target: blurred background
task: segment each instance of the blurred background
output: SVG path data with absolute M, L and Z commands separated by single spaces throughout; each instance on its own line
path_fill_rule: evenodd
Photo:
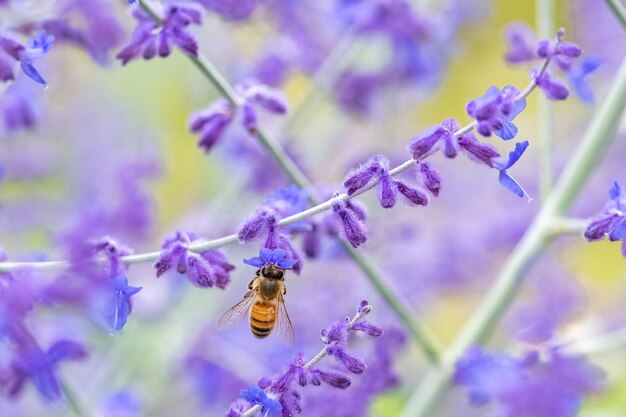
M 158 250 L 166 237 L 176 230 L 188 230 L 208 239 L 236 232 L 273 191 L 291 184 L 251 136 L 234 125 L 207 155 L 187 128 L 189 115 L 218 98 L 216 91 L 179 50 L 166 59 L 136 60 L 123 67 L 113 57 L 129 41 L 135 22 L 125 1 L 7 1 L 0 9 L 0 27 L 7 29 L 58 16 L 69 19 L 92 43 L 90 49 L 59 41 L 38 67 L 51 85 L 45 91 L 24 76 L 2 89 L 1 110 L 4 114 L 0 152 L 0 241 L 12 260 L 64 259 L 67 255 L 66 237 L 89 224 L 91 237 L 109 235 L 138 253 Z M 529 67 L 506 65 L 503 29 L 513 20 L 535 27 L 535 3 L 526 0 L 407 1 L 411 9 L 398 8 L 367 28 L 353 24 L 365 0 L 301 0 L 223 1 L 203 0 L 204 24 L 192 27 L 202 51 L 233 84 L 254 78 L 286 92 L 290 112 L 284 117 L 262 114 L 262 121 L 324 194 L 339 190 L 346 171 L 379 152 L 387 155 L 395 166 L 410 157 L 406 149 L 409 138 L 451 116 L 466 124 L 465 102 L 483 94 L 490 85 L 527 85 Z M 59 367 L 57 372 L 88 416 L 211 416 L 225 413 L 244 387 L 280 370 L 300 351 L 311 357 L 320 350 L 319 330 L 352 313 L 360 299 L 368 299 L 375 308 L 369 319 L 387 331 L 379 340 L 356 338 L 351 345 L 371 367 L 346 392 L 319 386 L 301 389 L 304 416 L 397 416 L 428 367 L 422 353 L 360 271 L 332 239 L 326 238 L 316 259 L 305 260 L 302 275 L 288 274 L 286 302 L 296 334 L 295 346 L 286 347 L 276 337 L 255 340 L 245 324 L 228 331 L 217 331 L 217 318 L 242 297 L 255 270 L 240 261 L 257 255 L 260 243 L 225 246 L 224 252 L 236 268 L 226 289 L 198 289 L 174 272 L 157 279 L 151 264 L 132 265 L 127 274 L 131 285 L 144 287 L 133 299 L 133 311 L 124 329 L 112 335 L 75 307 L 40 307 L 29 316 L 28 324 L 42 346 L 68 336 L 87 345 L 88 358 Z M 541 205 L 538 184 L 538 94 L 531 95 L 526 111 L 516 119 L 520 140 L 530 140 L 529 154 L 512 171 L 534 199 L 530 204 L 499 185 L 495 173 L 461 157 L 451 160 L 438 156 L 431 162 L 442 173 L 442 193 L 426 207 L 397 206 L 391 211 L 380 208 L 372 192 L 360 199 L 369 209 L 367 244 L 358 249 L 378 266 L 388 284 L 405 297 L 444 343 L 452 341 Z M 514 352 L 585 341 L 626 325 L 626 265 L 616 242 L 586 243 L 579 233 L 561 236 L 540 256 L 527 274 L 523 290 L 489 343 L 492 348 Z M 574 98 L 554 106 L 554 167 L 557 174 L 577 143 L 597 105 L 611 88 L 611 77 L 626 54 L 626 33 L 601 0 L 556 1 L 555 27 L 566 27 L 566 36 L 602 63 L 589 79 L 596 99 L 592 104 Z M 626 345 L 591 359 L 607 373 L 606 390 L 584 402 L 581 417 L 622 417 L 626 408 Z M 613 179 L 625 183 L 626 127 L 623 123 L 616 139 L 571 212 L 574 217 L 589 218 L 602 209 Z M 63 404 L 45 402 L 30 384 L 17 400 L 0 399 L 0 416 L 72 416 Z M 463 390 L 454 387 L 440 415 L 480 415 L 468 406 Z M 407 18 L 416 19 L 419 28 L 406 43 L 402 31 Z M 17 124 L 7 114 L 19 105 L 26 116 Z M 488 138 L 505 155 L 514 145 Z M 0 362 L 10 360 L 10 349 L 2 348 Z M 52 272 L 36 279 L 58 279 Z M 549 320 L 548 333 L 537 330 Z

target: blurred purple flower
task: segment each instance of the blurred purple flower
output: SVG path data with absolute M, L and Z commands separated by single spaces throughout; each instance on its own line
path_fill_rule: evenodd
M 61 391 L 59 382 L 53 370 L 60 361 L 83 359 L 86 355 L 85 347 L 77 342 L 62 340 L 55 343 L 44 353 L 32 335 L 19 321 L 10 326 L 8 337 L 15 349 L 15 355 L 8 367 L 0 369 L 0 395 L 15 399 L 21 393 L 27 380 L 31 381 L 44 399 L 52 401 L 61 398 Z
M 194 0 L 201 4 L 209 10 L 219 14 L 225 21 L 240 21 L 248 19 L 256 9 L 259 3 L 259 0 Z
M 21 69 L 25 74 L 36 82 L 45 86 L 48 84 L 35 68 L 33 64 L 43 58 L 50 50 L 54 41 L 54 36 L 46 34 L 45 30 L 38 30 L 29 40 L 25 47 L 10 34 L 5 32 L 0 35 L 0 81 L 11 81 L 15 79 L 12 61 L 20 62 Z
M 108 396 L 105 400 L 101 408 L 101 413 L 102 417 L 140 417 L 143 415 L 142 410 L 143 407 L 141 399 L 133 392 L 129 390 L 120 390 Z
M 102 65 L 109 63 L 109 51 L 118 46 L 123 40 L 124 32 L 116 16 L 109 3 L 103 0 L 63 0 L 58 3 L 58 17 L 44 20 L 41 25 L 43 29 L 55 36 L 57 42 L 64 42 L 75 45 L 86 50 L 96 62 Z
M 601 65 L 601 61 L 599 59 L 591 57 L 586 57 L 580 62 L 571 66 L 570 70 L 568 72 L 568 80 L 578 98 L 585 103 L 590 104 L 594 104 L 594 93 L 587 79 L 587 77 L 597 69 Z
M 137 58 L 150 59 L 156 56 L 165 57 L 169 56 L 172 50 L 172 44 L 176 45 L 184 52 L 193 56 L 197 56 L 198 50 L 198 45 L 194 36 L 185 29 L 191 24 L 202 24 L 202 11 L 194 4 L 181 2 L 165 4 L 161 13 L 162 23 L 155 22 L 153 18 L 141 9 L 137 7 L 133 9 L 133 16 L 138 20 L 138 24 L 133 33 L 130 43 L 119 52 L 116 56 L 124 65 Z
M 336 81 L 333 87 L 333 94 L 335 99 L 346 111 L 359 116 L 367 115 L 370 111 L 374 100 L 383 84 L 380 76 L 376 74 L 360 73 L 351 70 L 343 72 Z
M 281 403 L 278 399 L 268 396 L 265 390 L 260 389 L 257 385 L 250 385 L 247 389 L 241 390 L 240 395 L 252 405 L 256 404 L 261 405 L 261 411 L 265 417 L 282 417 L 282 407 Z
M 5 90 L 0 99 L 0 131 L 6 135 L 23 130 L 29 130 L 34 128 L 39 121 L 41 114 L 39 92 L 35 91 L 30 87 L 35 85 L 20 78 L 9 86 Z
M 577 415 L 583 396 L 596 393 L 603 388 L 603 372 L 592 365 L 583 357 L 567 357 L 556 351 L 551 352 L 545 361 L 540 360 L 537 352 L 531 352 L 519 359 L 500 353 L 490 353 L 478 347 L 469 349 L 456 364 L 454 375 L 454 381 L 468 389 L 471 402 L 476 406 L 492 404 L 497 415 L 504 417 L 512 417 L 522 415 L 531 415 L 535 417 L 573 417 Z
M 192 233 L 182 232 L 178 231 L 164 242 L 159 260 L 154 265 L 157 278 L 166 272 L 173 268 L 180 274 L 184 274 L 195 287 L 206 288 L 217 287 L 223 289 L 230 281 L 229 272 L 234 269 L 234 266 L 228 263 L 224 255 L 219 250 L 208 250 L 197 253 L 192 252 L 188 250 L 188 245 L 197 240 L 196 236 Z
M 622 186 L 616 180 L 609 191 L 609 201 L 602 210 L 590 223 L 587 227 L 584 233 L 585 239 L 589 242 L 595 241 L 607 238 L 611 241 L 622 240 L 622 254 L 626 258 L 626 192 Z

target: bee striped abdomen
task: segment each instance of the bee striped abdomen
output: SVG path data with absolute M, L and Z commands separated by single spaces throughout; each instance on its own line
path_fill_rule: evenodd
M 252 306 L 250 313 L 250 328 L 254 336 L 258 338 L 265 338 L 271 333 L 275 326 L 277 318 L 277 309 L 275 303 L 263 301 L 256 301 Z

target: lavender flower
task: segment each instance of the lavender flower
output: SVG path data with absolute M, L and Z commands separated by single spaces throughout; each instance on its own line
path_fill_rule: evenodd
M 492 132 L 504 140 L 509 140 L 515 137 L 517 133 L 517 127 L 511 122 L 519 113 L 526 108 L 526 99 L 517 100 L 520 91 L 514 87 L 509 85 L 500 90 L 496 87 L 490 87 L 484 96 L 478 98 L 470 101 L 466 106 L 466 110 L 469 116 L 476 120 L 477 126 L 476 128 L 477 132 L 484 136 L 490 136 Z
M 422 162 L 416 165 L 417 169 L 417 177 L 422 181 L 424 185 L 433 196 L 438 197 L 441 187 L 441 181 L 440 174 L 426 162 Z
M 601 61 L 599 59 L 592 57 L 586 57 L 579 63 L 571 66 L 568 72 L 568 80 L 578 98 L 585 103 L 590 104 L 594 104 L 594 93 L 587 79 L 589 75 L 596 71 L 597 68 L 601 65 Z
M 236 22 L 245 20 L 249 18 L 257 8 L 259 1 L 257 0 L 195 0 L 208 9 L 220 15 L 225 21 L 234 21 Z
M 494 167 L 499 170 L 499 182 L 505 187 L 515 194 L 521 197 L 528 194 L 524 190 L 513 178 L 508 175 L 507 170 L 513 166 L 519 159 L 528 147 L 528 140 L 523 142 L 517 143 L 515 149 L 509 153 L 509 156 L 507 160 L 503 158 L 494 158 L 493 163 Z
M 229 272 L 234 269 L 234 266 L 228 263 L 224 255 L 219 250 L 209 250 L 198 253 L 189 251 L 188 246 L 198 238 L 192 233 L 182 232 L 178 231 L 164 242 L 159 260 L 154 265 L 157 278 L 173 268 L 180 274 L 184 274 L 195 287 L 206 288 L 217 287 L 223 289 L 230 281 Z
M 299 222 L 280 229 L 277 224 L 280 219 L 304 210 L 308 203 L 308 192 L 295 186 L 284 189 L 277 189 L 266 201 L 262 206 L 257 209 L 255 215 L 246 220 L 239 232 L 238 237 L 241 242 L 249 242 L 265 236 L 264 248 L 271 249 L 283 249 L 288 257 L 298 261 L 293 265 L 293 270 L 297 275 L 301 272 L 303 264 L 299 254 L 292 244 L 290 235 L 310 230 L 311 226 L 304 222 Z
M 140 8 L 133 9 L 133 17 L 138 20 L 138 24 L 133 33 L 130 43 L 119 52 L 116 57 L 125 65 L 129 62 L 138 58 L 151 59 L 158 55 L 163 58 L 169 56 L 172 50 L 172 44 L 176 45 L 184 52 L 193 56 L 197 56 L 198 50 L 198 45 L 194 36 L 185 29 L 191 24 L 201 24 L 202 20 L 201 10 L 193 3 L 171 3 L 164 6 L 162 13 L 162 22 L 158 23 L 150 16 Z
M 249 134 L 254 135 L 258 127 L 258 117 L 257 112 L 260 108 L 272 113 L 281 115 L 287 112 L 287 101 L 281 92 L 268 86 L 251 82 L 247 82 L 236 87 L 242 98 L 242 102 L 237 107 L 225 99 L 218 99 L 208 108 L 196 112 L 189 118 L 189 128 L 192 133 L 199 135 L 198 146 L 209 152 L 215 144 L 222 136 L 235 117 L 239 110 L 241 114 L 241 124 Z
M 510 24 L 505 31 L 508 42 L 508 50 L 504 58 L 509 62 L 515 64 L 534 61 L 538 59 L 542 59 L 555 62 L 559 69 L 568 73 L 568 78 L 577 95 L 582 101 L 587 103 L 591 102 L 593 94 L 585 78 L 598 67 L 598 62 L 593 60 L 586 64 L 573 65 L 575 59 L 579 57 L 582 52 L 579 46 L 570 42 L 563 42 L 564 32 L 560 30 L 555 40 L 543 40 L 537 41 L 530 28 L 522 24 Z M 552 100 L 563 100 L 568 97 L 569 91 L 564 82 L 557 78 L 553 77 L 550 70 L 535 68 L 531 72 L 531 80 L 535 80 L 538 87 L 543 90 L 547 97 Z
M 525 414 L 537 417 L 574 417 L 578 412 L 583 396 L 596 393 L 602 389 L 603 383 L 602 372 L 582 357 L 568 357 L 557 351 L 550 352 L 545 361 L 540 360 L 537 352 L 528 352 L 525 357 L 517 359 L 501 353 L 490 353 L 476 347 L 468 350 L 455 366 L 454 381 L 468 389 L 471 403 L 476 406 L 492 404 L 497 415 L 511 417 Z
M 254 257 L 250 259 L 243 259 L 245 264 L 261 268 L 266 265 L 270 264 L 275 265 L 283 269 L 289 269 L 294 266 L 298 259 L 292 259 L 286 258 L 287 252 L 282 249 L 275 249 L 261 248 L 259 253 L 259 257 Z
M 341 225 L 340 235 L 346 240 L 355 248 L 356 248 L 367 241 L 367 237 L 364 225 L 359 219 L 353 210 L 350 210 L 344 202 L 340 201 L 333 201 L 332 205 L 332 209 L 340 221 Z
M 11 81 L 15 79 L 12 67 L 13 67 L 11 60 L 19 62 L 22 70 L 29 78 L 42 85 L 47 86 L 47 82 L 43 78 L 36 69 L 33 64 L 37 61 L 41 60 L 50 50 L 55 38 L 51 35 L 47 35 L 44 30 L 38 30 L 25 46 L 20 43 L 10 35 L 8 33 L 0 34 L 0 81 Z
M 51 345 L 49 349 L 45 352 L 40 348 L 36 340 L 23 324 L 18 322 L 12 325 L 8 336 L 15 349 L 15 356 L 6 368 L 0 368 L 0 395 L 10 398 L 14 398 L 21 394 L 26 381 L 30 380 L 44 399 L 51 401 L 61 398 L 61 391 L 59 383 L 54 371 L 56 367 L 61 361 L 82 359 L 87 355 L 83 345 L 74 341 L 61 340 Z
M 616 180 L 609 191 L 609 201 L 604 208 L 590 223 L 587 227 L 584 233 L 585 239 L 589 242 L 595 241 L 607 238 L 611 241 L 622 240 L 622 254 L 626 258 L 626 192 L 622 186 Z
M 299 353 L 283 372 L 274 378 L 262 377 L 256 385 L 251 385 L 246 389 L 241 391 L 241 396 L 253 406 L 247 413 L 261 411 L 264 415 L 288 417 L 300 413 L 300 394 L 292 388 L 296 381 L 301 388 L 307 385 L 320 386 L 322 382 L 334 388 L 345 389 L 351 385 L 351 379 L 341 372 L 319 368 L 316 364 L 326 356 L 333 356 L 349 371 L 356 374 L 364 373 L 366 367 L 363 361 L 347 351 L 348 334 L 352 332 L 361 331 L 371 336 L 376 337 L 382 335 L 382 330 L 368 322 L 364 321 L 363 317 L 371 311 L 371 306 L 364 300 L 358 305 L 356 315 L 351 319 L 343 320 L 334 324 L 327 329 L 322 331 L 322 341 L 325 345 L 324 349 L 310 361 L 306 362 L 303 354 Z M 227 416 L 240 416 L 243 410 L 232 407 Z

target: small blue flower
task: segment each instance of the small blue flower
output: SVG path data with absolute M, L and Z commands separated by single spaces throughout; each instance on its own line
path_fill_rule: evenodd
M 38 83 L 47 86 L 47 83 L 35 68 L 33 63 L 42 59 L 50 50 L 55 39 L 54 35 L 47 35 L 43 29 L 37 32 L 28 42 L 25 49 L 20 54 L 20 63 L 22 71 L 29 77 Z
M 262 406 L 261 412 L 264 417 L 279 417 L 281 414 L 282 406 L 279 400 L 267 396 L 266 392 L 255 385 L 250 385 L 247 389 L 241 390 L 240 395 L 241 393 L 242 398 L 252 404 L 257 404 Z
M 503 158 L 493 159 L 494 167 L 499 170 L 499 182 L 512 192 L 520 197 L 528 194 L 524 190 L 513 178 L 509 176 L 506 170 L 512 167 L 517 162 L 529 145 L 528 141 L 526 141 L 517 143 L 515 149 L 509 153 L 508 161 Z
M 119 330 L 123 328 L 131 311 L 131 303 L 130 298 L 141 290 L 143 287 L 133 287 L 128 285 L 128 281 L 126 275 L 119 275 L 113 279 L 113 293 L 106 304 L 104 314 L 105 319 L 108 325 L 114 330 Z
M 295 259 L 285 259 L 286 253 L 285 249 L 276 249 L 260 248 L 260 257 L 254 257 L 250 259 L 244 259 L 243 262 L 248 265 L 254 266 L 260 268 L 268 264 L 273 264 L 279 267 L 285 269 L 289 269 L 299 260 Z
M 516 87 L 508 85 L 501 90 L 493 86 L 488 89 L 485 95 L 477 98 L 467 103 L 466 110 L 468 115 L 476 120 L 476 131 L 484 136 L 490 136 L 492 132 L 504 140 L 509 140 L 515 137 L 518 131 L 516 126 L 512 122 L 517 115 L 526 108 L 526 99 L 516 100 L 520 92 Z
M 592 89 L 587 80 L 587 76 L 596 70 L 601 64 L 601 60 L 593 57 L 586 57 L 583 61 L 576 65 L 572 65 L 568 71 L 568 80 L 578 98 L 585 103 L 590 104 L 594 104 L 594 94 Z

